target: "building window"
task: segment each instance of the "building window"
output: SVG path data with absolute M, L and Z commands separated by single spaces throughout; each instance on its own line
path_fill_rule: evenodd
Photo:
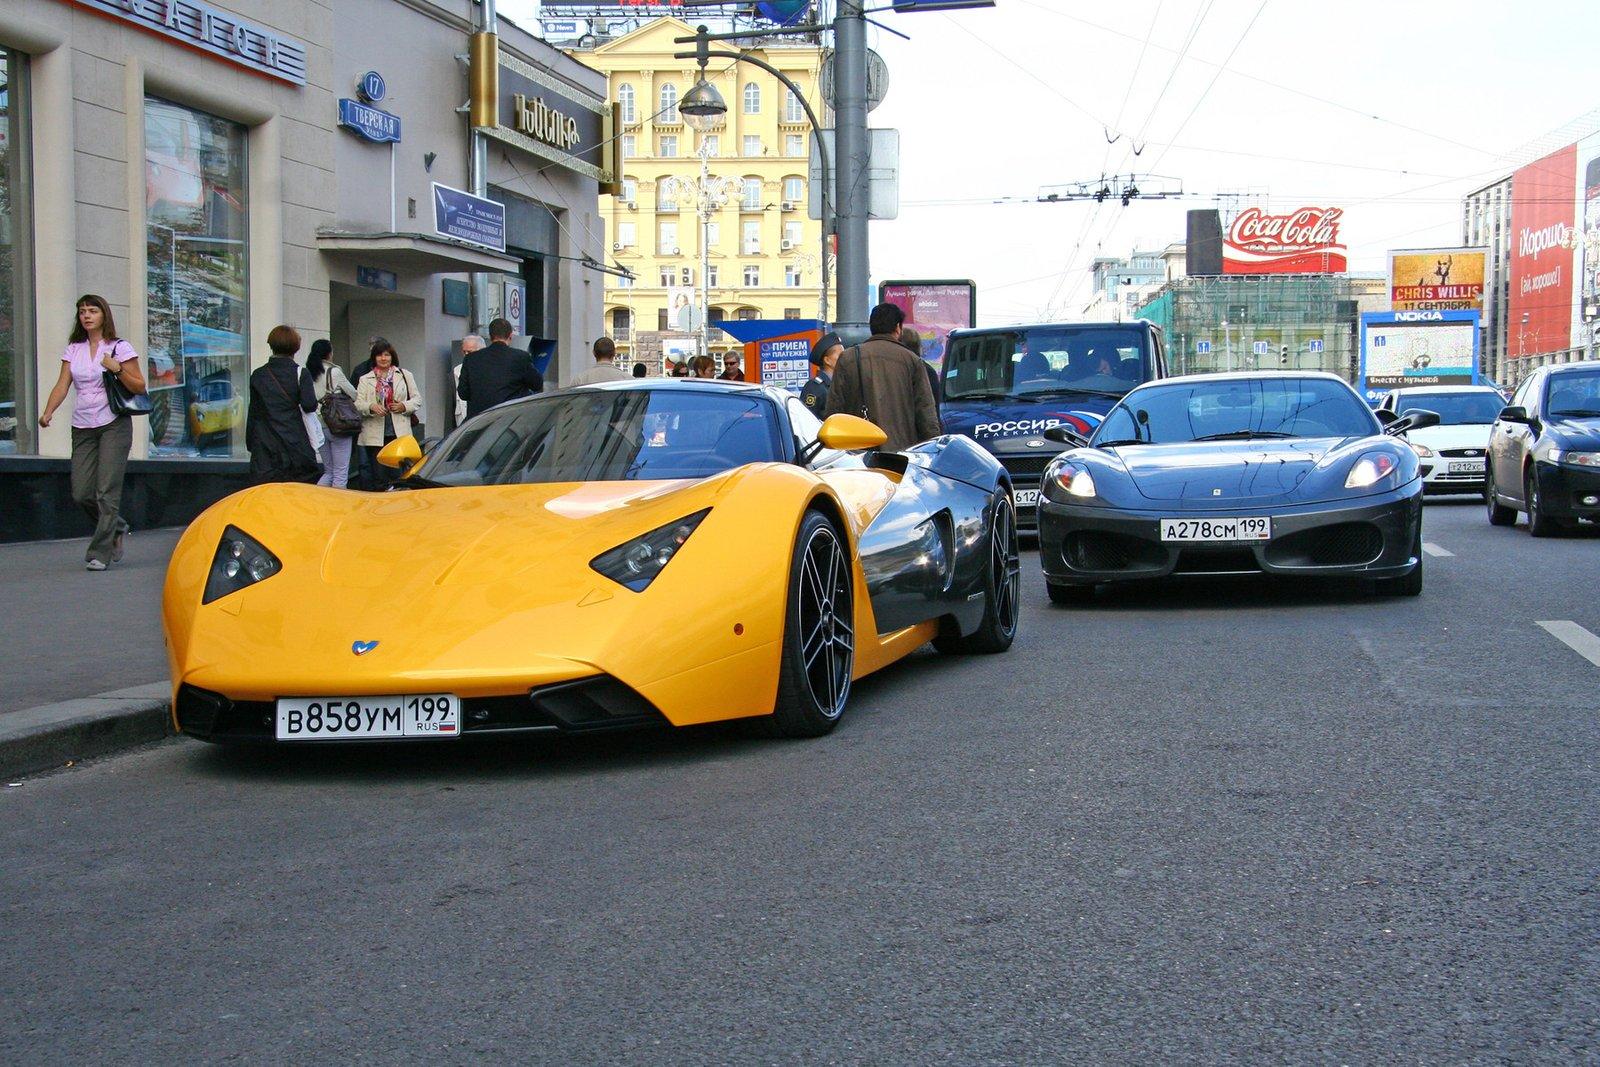
M 631 207 L 639 202 L 639 178 L 622 178 L 622 200 Z
M 799 123 L 807 120 L 800 100 L 792 90 L 785 89 L 785 99 L 784 122 Z
M 630 289 L 634 287 L 635 283 L 635 278 L 631 273 L 617 276 L 614 284 L 616 288 L 623 289 Z
M 785 308 L 783 314 L 784 319 L 789 320 L 797 320 L 801 318 L 801 309 L 797 308 Z
M 743 270 L 743 274 L 744 286 L 748 288 L 758 288 L 760 285 L 760 269 L 758 265 L 746 265 Z M 744 317 L 741 311 L 740 318 Z
M 677 111 L 678 97 L 678 91 L 675 84 L 668 82 L 661 87 L 659 95 L 659 106 L 656 121 L 663 123 L 675 123 L 681 121 Z
M 659 221 L 658 226 L 658 244 L 657 253 L 663 255 L 678 255 L 678 227 L 676 221 Z
M 743 155 L 746 157 L 759 157 L 763 154 L 762 141 L 760 135 L 745 135 L 743 138 Z
M 628 134 L 622 137 L 621 142 L 621 153 L 624 159 L 634 158 L 637 154 L 637 142 L 636 135 Z
M 803 157 L 807 155 L 805 140 L 805 135 L 799 134 L 784 134 L 784 155 L 790 157 Z
M 664 288 L 674 286 L 676 277 L 674 268 L 670 266 L 662 266 L 658 268 L 658 281 L 660 286 Z
M 633 248 L 636 244 L 636 224 L 631 221 L 617 223 L 615 243 L 620 245 L 624 248 Z
M 742 181 L 741 210 L 746 211 L 760 211 L 762 207 L 762 186 L 761 179 L 757 177 L 745 177 Z
M 758 316 L 758 310 L 752 307 L 739 308 L 736 317 L 740 320 L 746 320 L 744 321 L 755 320 Z
M 802 275 L 800 269 L 794 266 L 785 266 L 784 283 L 786 287 L 800 287 L 802 283 Z
M 706 269 L 706 282 L 707 288 L 716 288 L 720 287 L 719 276 L 719 266 L 716 264 L 709 264 Z
M 708 316 L 709 323 L 719 323 L 725 321 L 726 317 L 725 309 L 714 307 L 709 309 Z
M 659 158 L 676 158 L 678 154 L 678 139 L 676 135 L 662 134 L 659 139 Z
M 679 209 L 676 197 L 676 183 L 666 177 L 657 180 L 656 187 L 656 211 L 661 212 L 675 212 Z
M 760 113 L 761 101 L 761 90 L 759 85 L 753 81 L 745 85 L 743 91 L 743 113 L 747 115 L 755 115 Z
M 621 118 L 624 123 L 631 124 L 637 121 L 636 100 L 635 88 L 630 84 L 624 83 L 619 86 L 617 92 L 617 99 L 620 105 Z
M 0 49 L 0 454 L 14 453 L 35 441 L 35 370 L 37 363 L 28 327 L 33 321 L 31 283 L 33 272 L 26 242 L 31 230 L 27 213 L 32 198 L 23 164 L 23 59 L 18 53 Z
M 798 247 L 801 241 L 802 224 L 798 221 L 785 221 L 783 229 L 783 239 L 791 249 Z
M 657 331 L 666 331 L 669 327 L 669 313 L 667 308 L 664 307 L 657 310 Z
M 175 103 L 146 96 L 144 116 L 146 194 L 147 376 L 154 409 L 148 421 L 153 457 L 243 454 L 244 404 L 248 394 L 248 341 L 246 135 L 245 127 Z
M 720 153 L 720 136 L 717 134 L 702 134 L 702 143 L 705 153 L 708 157 L 717 157 Z
M 629 310 L 624 308 L 618 308 L 613 310 L 611 318 L 611 328 L 613 340 L 618 341 L 630 341 L 631 327 L 631 314 Z
M 757 219 L 749 219 L 742 222 L 741 254 L 748 255 L 760 253 L 760 233 L 761 221 Z
M 796 205 L 805 199 L 804 179 L 798 176 L 786 176 L 782 183 L 782 199 Z
M 708 249 L 716 248 L 720 243 L 720 224 L 716 222 L 710 222 L 706 224 L 706 243 Z

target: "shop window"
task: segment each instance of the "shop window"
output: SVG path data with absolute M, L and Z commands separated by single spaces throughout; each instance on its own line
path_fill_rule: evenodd
M 146 96 L 144 114 L 147 312 L 146 371 L 154 408 L 148 421 L 152 456 L 225 456 L 242 454 L 249 371 L 247 266 L 248 210 L 246 183 L 246 132 L 244 126 L 168 101 Z
M 29 185 L 23 166 L 23 58 L 17 53 L 0 49 L 0 455 L 34 449 L 34 346 L 29 333 L 32 321 L 30 281 L 34 275 L 26 242 L 31 230 L 26 212 L 31 200 Z M 65 344 L 65 336 L 50 338 L 49 349 Z

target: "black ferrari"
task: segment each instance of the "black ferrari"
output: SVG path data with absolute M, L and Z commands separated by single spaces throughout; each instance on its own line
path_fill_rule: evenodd
M 1057 427 L 1046 435 L 1076 446 L 1062 453 L 1045 472 L 1039 507 L 1040 557 L 1051 601 L 1064 604 L 1082 600 L 1097 584 L 1187 575 L 1349 576 L 1374 580 L 1378 592 L 1416 596 L 1422 588 L 1422 485 L 1416 453 L 1398 435 L 1439 421 L 1435 413 L 1416 410 L 1401 418 L 1374 412 L 1345 381 L 1325 373 L 1256 372 L 1178 377 L 1142 385 L 1114 406 L 1089 440 Z

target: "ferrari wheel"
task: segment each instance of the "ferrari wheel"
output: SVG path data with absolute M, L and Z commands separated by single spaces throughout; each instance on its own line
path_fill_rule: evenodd
M 831 732 L 844 711 L 851 683 L 854 651 L 853 570 L 847 549 L 833 526 L 820 512 L 808 512 L 800 528 L 791 563 L 777 700 L 772 719 L 773 732 L 786 737 L 815 737 Z
M 1493 476 L 1492 461 L 1486 463 L 1487 468 L 1484 491 L 1488 520 L 1493 526 L 1514 526 L 1517 516 L 1516 509 L 1499 503 Z
M 934 640 L 935 648 L 944 653 L 990 654 L 1006 651 L 1014 641 L 1019 617 L 1020 559 L 1015 511 L 1009 493 L 999 492 L 994 495 L 989 548 L 984 587 L 984 610 L 979 626 L 971 634 L 939 637 Z
M 1423 587 L 1423 553 L 1420 529 L 1414 541 L 1413 554 L 1417 561 L 1415 567 L 1408 573 L 1399 577 L 1374 580 L 1373 586 L 1376 593 L 1389 596 L 1419 596 Z

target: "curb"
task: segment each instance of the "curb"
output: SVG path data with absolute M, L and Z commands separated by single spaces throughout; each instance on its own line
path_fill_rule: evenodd
M 0 775 L 11 777 L 53 769 L 71 761 L 103 755 L 171 736 L 170 686 L 160 682 L 0 715 Z

